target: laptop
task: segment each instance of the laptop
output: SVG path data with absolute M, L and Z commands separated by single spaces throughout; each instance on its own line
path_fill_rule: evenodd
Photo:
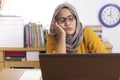
M 41 72 L 42 72 L 42 76 L 43 80 L 120 80 L 120 54 L 40 54 L 39 56 Z

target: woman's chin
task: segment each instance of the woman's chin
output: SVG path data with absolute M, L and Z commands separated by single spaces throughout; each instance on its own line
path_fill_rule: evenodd
M 67 35 L 73 35 L 75 33 L 69 33 L 71 32 L 67 33 L 65 34 Z

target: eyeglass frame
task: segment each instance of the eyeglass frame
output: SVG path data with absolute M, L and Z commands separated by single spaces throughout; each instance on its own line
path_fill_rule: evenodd
M 66 22 L 67 19 L 69 22 L 75 21 L 74 20 L 76 19 L 75 15 L 71 14 L 73 15 L 68 15 L 65 19 L 65 17 L 61 17 L 59 18 L 55 17 L 56 20 L 58 24 L 62 24 Z M 60 22 L 57 21 L 61 19 L 62 19 L 64 20 Z M 70 20 L 70 17 L 72 16 L 72 20 Z

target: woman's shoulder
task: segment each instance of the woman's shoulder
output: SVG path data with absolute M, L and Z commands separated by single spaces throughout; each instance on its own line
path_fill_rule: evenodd
M 47 34 L 47 38 L 55 39 L 54 38 L 54 36 L 50 34 Z
M 93 32 L 93 29 L 91 28 L 84 28 L 84 33 L 89 32 Z
M 84 35 L 91 35 L 95 34 L 95 33 L 92 28 L 84 28 Z
M 88 43 L 96 43 L 94 42 L 98 43 L 101 42 L 100 38 L 99 38 L 92 28 L 85 28 L 84 31 L 84 41 Z
M 97 40 L 98 40 L 98 36 L 97 35 L 93 30 L 92 28 L 85 28 L 84 31 L 83 36 L 84 34 L 84 39 L 88 41 Z
M 55 37 L 53 36 L 55 35 L 47 34 L 47 40 L 50 41 L 56 41 Z

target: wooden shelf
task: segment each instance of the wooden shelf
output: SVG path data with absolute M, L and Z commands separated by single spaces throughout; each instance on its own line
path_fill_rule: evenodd
M 5 61 L 5 68 L 32 68 L 39 69 L 40 67 L 39 63 L 40 65 L 39 61 Z
M 5 51 L 32 51 L 34 52 L 35 51 L 41 52 L 41 51 L 45 52 L 46 50 L 46 48 L 45 47 L 35 48 L 11 48 L 7 47 L 9 48 L 4 47 L 0 47 L 0 67 L 1 65 L 0 70 L 2 70 L 4 68 L 18 68 L 16 67 L 21 68 L 36 68 L 36 69 L 40 68 L 39 61 L 6 61 L 5 57 L 5 53 L 4 55 Z
M 1 63 L 0 61 L 0 72 L 3 68 L 4 70 L 4 63 Z
M 46 51 L 45 47 L 35 48 L 6 48 L 0 47 L 0 51 Z

